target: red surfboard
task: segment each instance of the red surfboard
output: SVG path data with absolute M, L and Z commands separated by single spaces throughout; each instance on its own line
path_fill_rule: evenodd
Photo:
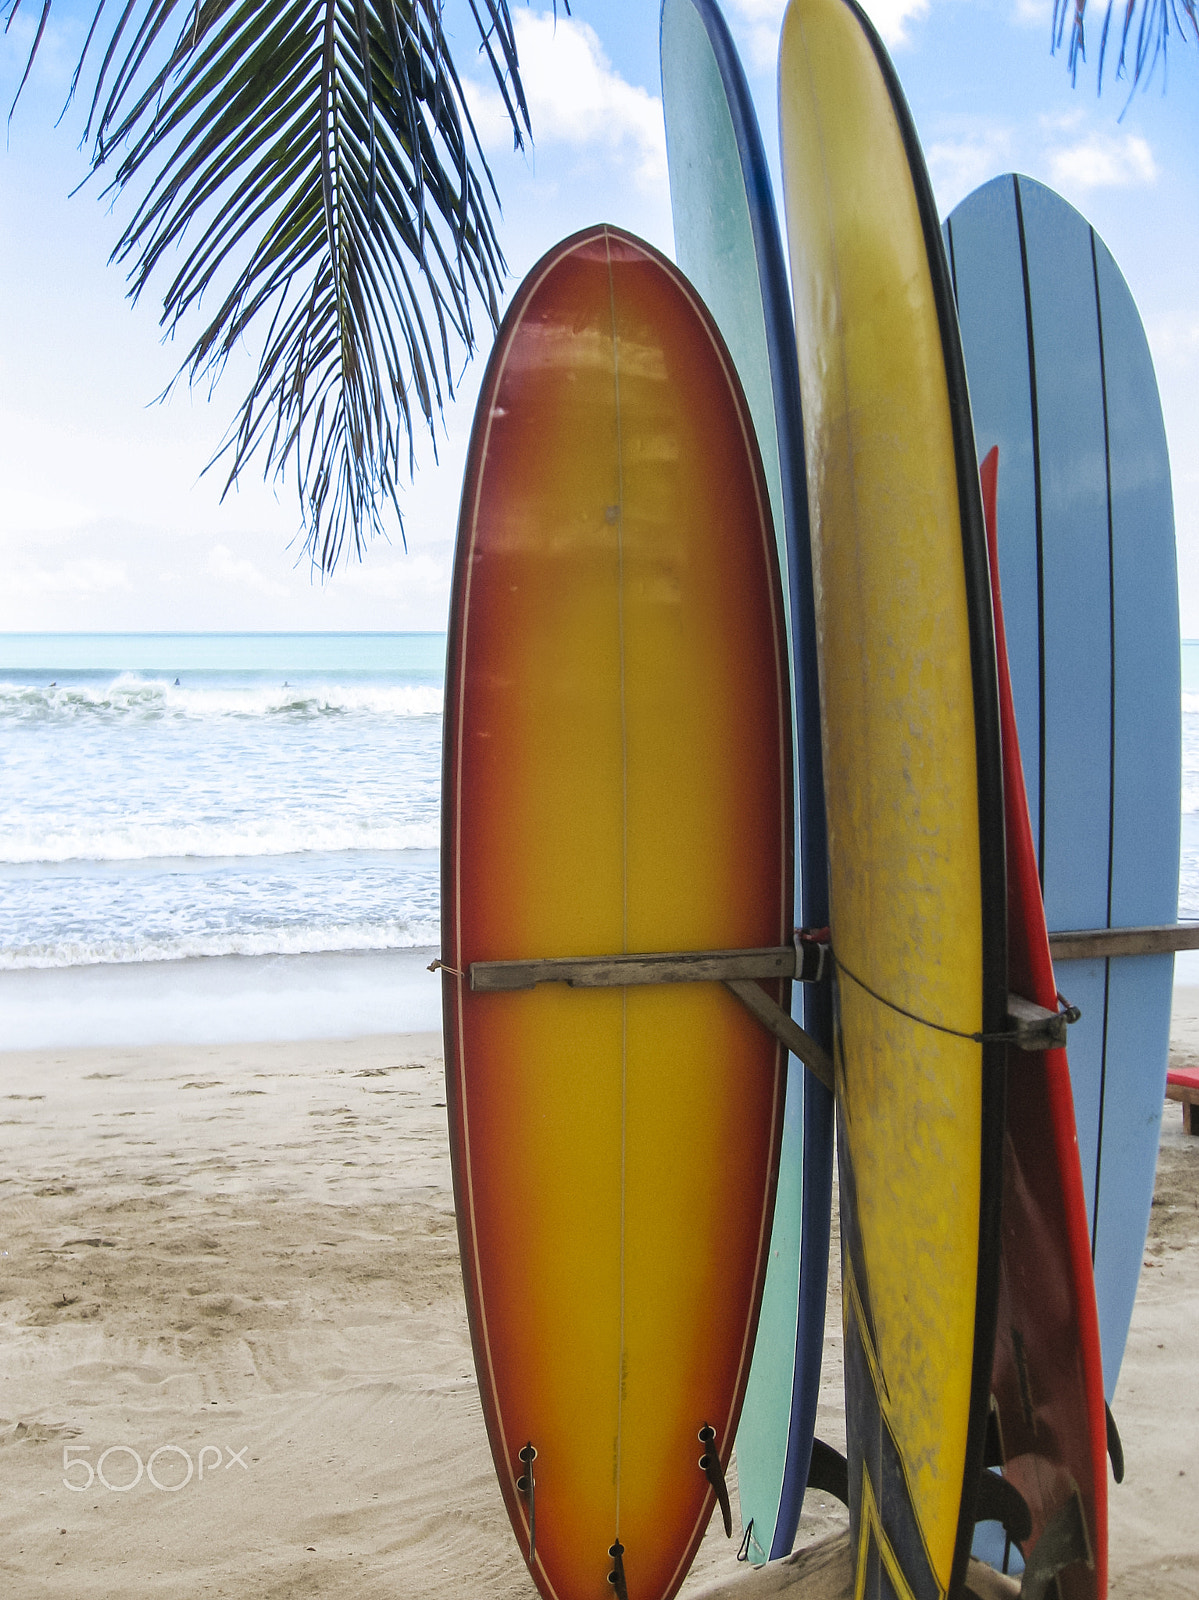
M 1021 1493 L 1031 1515 L 1031 1530 L 1020 1546 L 1027 1568 L 1058 1579 L 1062 1600 L 1103 1600 L 1107 1586 L 1107 1497 L 1106 1426 L 1098 1323 L 1084 1193 L 1066 1049 L 1032 1053 L 1012 1050 L 1008 1078 L 999 1305 L 992 1382 L 993 1408 L 1003 1475 Z M 1014 714 L 999 585 L 996 502 L 998 450 L 992 448 L 980 468 L 991 569 L 1003 748 L 1008 886 L 1009 984 L 1013 992 L 1051 1011 L 1058 1006 Z

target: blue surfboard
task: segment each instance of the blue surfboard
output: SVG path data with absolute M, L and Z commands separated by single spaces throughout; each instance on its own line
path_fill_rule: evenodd
M 820 929 L 828 923 L 827 862 L 813 600 L 801 408 L 789 290 L 769 168 L 745 76 L 724 19 L 714 0 L 662 0 L 661 61 L 676 258 L 711 310 L 734 359 L 752 414 L 764 464 L 787 589 L 795 705 L 798 815 L 796 904 L 803 925 Z M 789 1063 L 783 1143 L 769 1263 L 753 1363 L 736 1443 L 741 1511 L 748 1559 L 756 1564 L 788 1554 L 793 1546 L 809 1472 L 824 1331 L 832 1177 L 832 1096 L 793 1056 Z M 796 1019 L 827 1048 L 832 1048 L 831 998 L 827 984 L 795 989 Z
M 945 225 L 980 456 L 999 444 L 999 555 L 1016 716 L 1049 932 L 1173 924 L 1177 914 L 1180 819 L 1180 654 L 1175 543 L 1168 453 L 1152 360 L 1134 300 L 1113 258 L 1086 219 L 1053 191 L 1027 177 L 1007 175 L 984 185 L 956 208 Z M 1174 958 L 1168 954 L 1056 961 L 1059 990 L 1083 1015 L 1070 1034 L 1069 1059 L 1092 1244 L 1106 1396 L 1115 1391 L 1139 1276 L 1152 1196 L 1168 1048 Z

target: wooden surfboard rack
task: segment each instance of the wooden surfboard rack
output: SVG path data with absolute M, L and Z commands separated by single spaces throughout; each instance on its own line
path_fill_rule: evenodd
M 1049 936 L 1051 954 L 1055 960 L 1098 959 L 1120 956 L 1162 954 L 1199 949 L 1199 923 L 1127 927 L 1115 927 L 1057 932 L 1051 932 Z
M 831 1092 L 834 1087 L 833 1063 L 829 1053 L 762 989 L 756 979 L 789 979 L 812 983 L 824 976 L 829 946 L 797 937 L 793 945 L 757 949 L 620 954 L 611 956 L 479 962 L 470 964 L 469 981 L 473 992 L 518 992 L 546 982 L 563 982 L 572 987 L 597 988 L 692 982 L 723 982 L 763 1027 L 781 1041 Z
M 765 992 L 758 980 L 771 978 L 813 983 L 823 979 L 830 964 L 830 946 L 798 935 L 792 945 L 754 949 L 619 954 L 602 956 L 472 962 L 467 975 L 473 993 L 524 992 L 542 983 L 559 982 L 578 988 L 600 988 L 699 982 L 722 982 L 766 1030 L 780 1040 L 831 1092 L 834 1088 L 833 1062 L 828 1052 Z M 1073 1010 L 1052 1012 L 1010 993 L 1007 1042 L 1028 1053 L 1064 1046 L 1067 1024 L 1078 1016 Z
M 611 956 L 474 962 L 468 971 L 473 992 L 525 990 L 545 982 L 564 982 L 573 987 L 617 987 L 650 984 L 783 978 L 807 982 L 817 982 L 825 973 L 828 945 L 803 942 L 795 945 L 754 949 L 620 954 Z

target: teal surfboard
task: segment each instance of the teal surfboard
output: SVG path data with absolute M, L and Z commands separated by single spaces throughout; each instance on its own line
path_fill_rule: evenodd
M 802 423 L 790 297 L 769 168 L 745 76 L 723 17 L 714 0 L 663 0 L 661 19 L 662 80 L 677 261 L 710 308 L 735 361 L 757 431 L 786 581 L 794 689 L 798 812 L 796 905 L 803 925 L 822 929 L 828 922 L 827 865 L 814 616 Z M 736 1443 L 742 1523 L 748 1559 L 756 1564 L 788 1554 L 793 1544 L 809 1474 L 824 1328 L 832 1169 L 832 1096 L 793 1056 L 789 1063 L 783 1143 L 769 1263 L 753 1363 Z M 827 1047 L 831 1046 L 831 1008 L 828 984 L 795 987 L 796 1018 Z
M 1180 658 L 1176 563 L 1170 472 L 1161 407 L 1148 345 L 1132 295 L 1106 246 L 1083 217 L 1052 190 L 1026 177 L 1007 175 L 984 185 L 956 208 L 945 225 L 980 455 L 999 445 L 999 557 L 1014 701 L 1049 934 L 1172 924 L 1177 914 L 1180 819 Z M 1083 1014 L 1070 1033 L 1069 1058 L 1093 1255 L 1105 1388 L 1109 1401 L 1115 1389 L 1136 1292 L 1151 1204 L 1168 1049 L 1174 957 L 1165 954 L 1055 961 L 1058 988 Z

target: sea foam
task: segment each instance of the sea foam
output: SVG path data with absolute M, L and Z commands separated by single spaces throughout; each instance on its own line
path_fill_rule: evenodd
M 368 951 L 392 951 L 437 945 L 441 936 L 437 920 L 397 919 L 383 922 L 349 922 L 331 925 L 283 927 L 250 931 L 197 933 L 181 936 L 106 938 L 0 948 L 0 972 L 99 965 L 178 961 L 206 957 L 242 956 L 261 957 Z
M 442 713 L 442 690 L 437 685 L 318 682 L 296 684 L 176 685 L 172 680 L 125 673 L 105 683 L 73 682 L 46 685 L 0 682 L 0 723 L 80 720 L 149 721 L 164 719 L 253 718 L 289 718 L 298 720 L 341 715 L 393 718 L 436 717 Z
M 299 816 L 187 822 L 180 820 L 160 822 L 139 818 L 94 822 L 79 820 L 67 826 L 44 821 L 0 825 L 0 865 L 124 862 L 150 864 L 190 858 L 246 858 L 362 852 L 399 852 L 437 849 L 440 840 L 438 821 L 396 821 L 380 819 L 340 819 L 326 815 L 309 819 Z

